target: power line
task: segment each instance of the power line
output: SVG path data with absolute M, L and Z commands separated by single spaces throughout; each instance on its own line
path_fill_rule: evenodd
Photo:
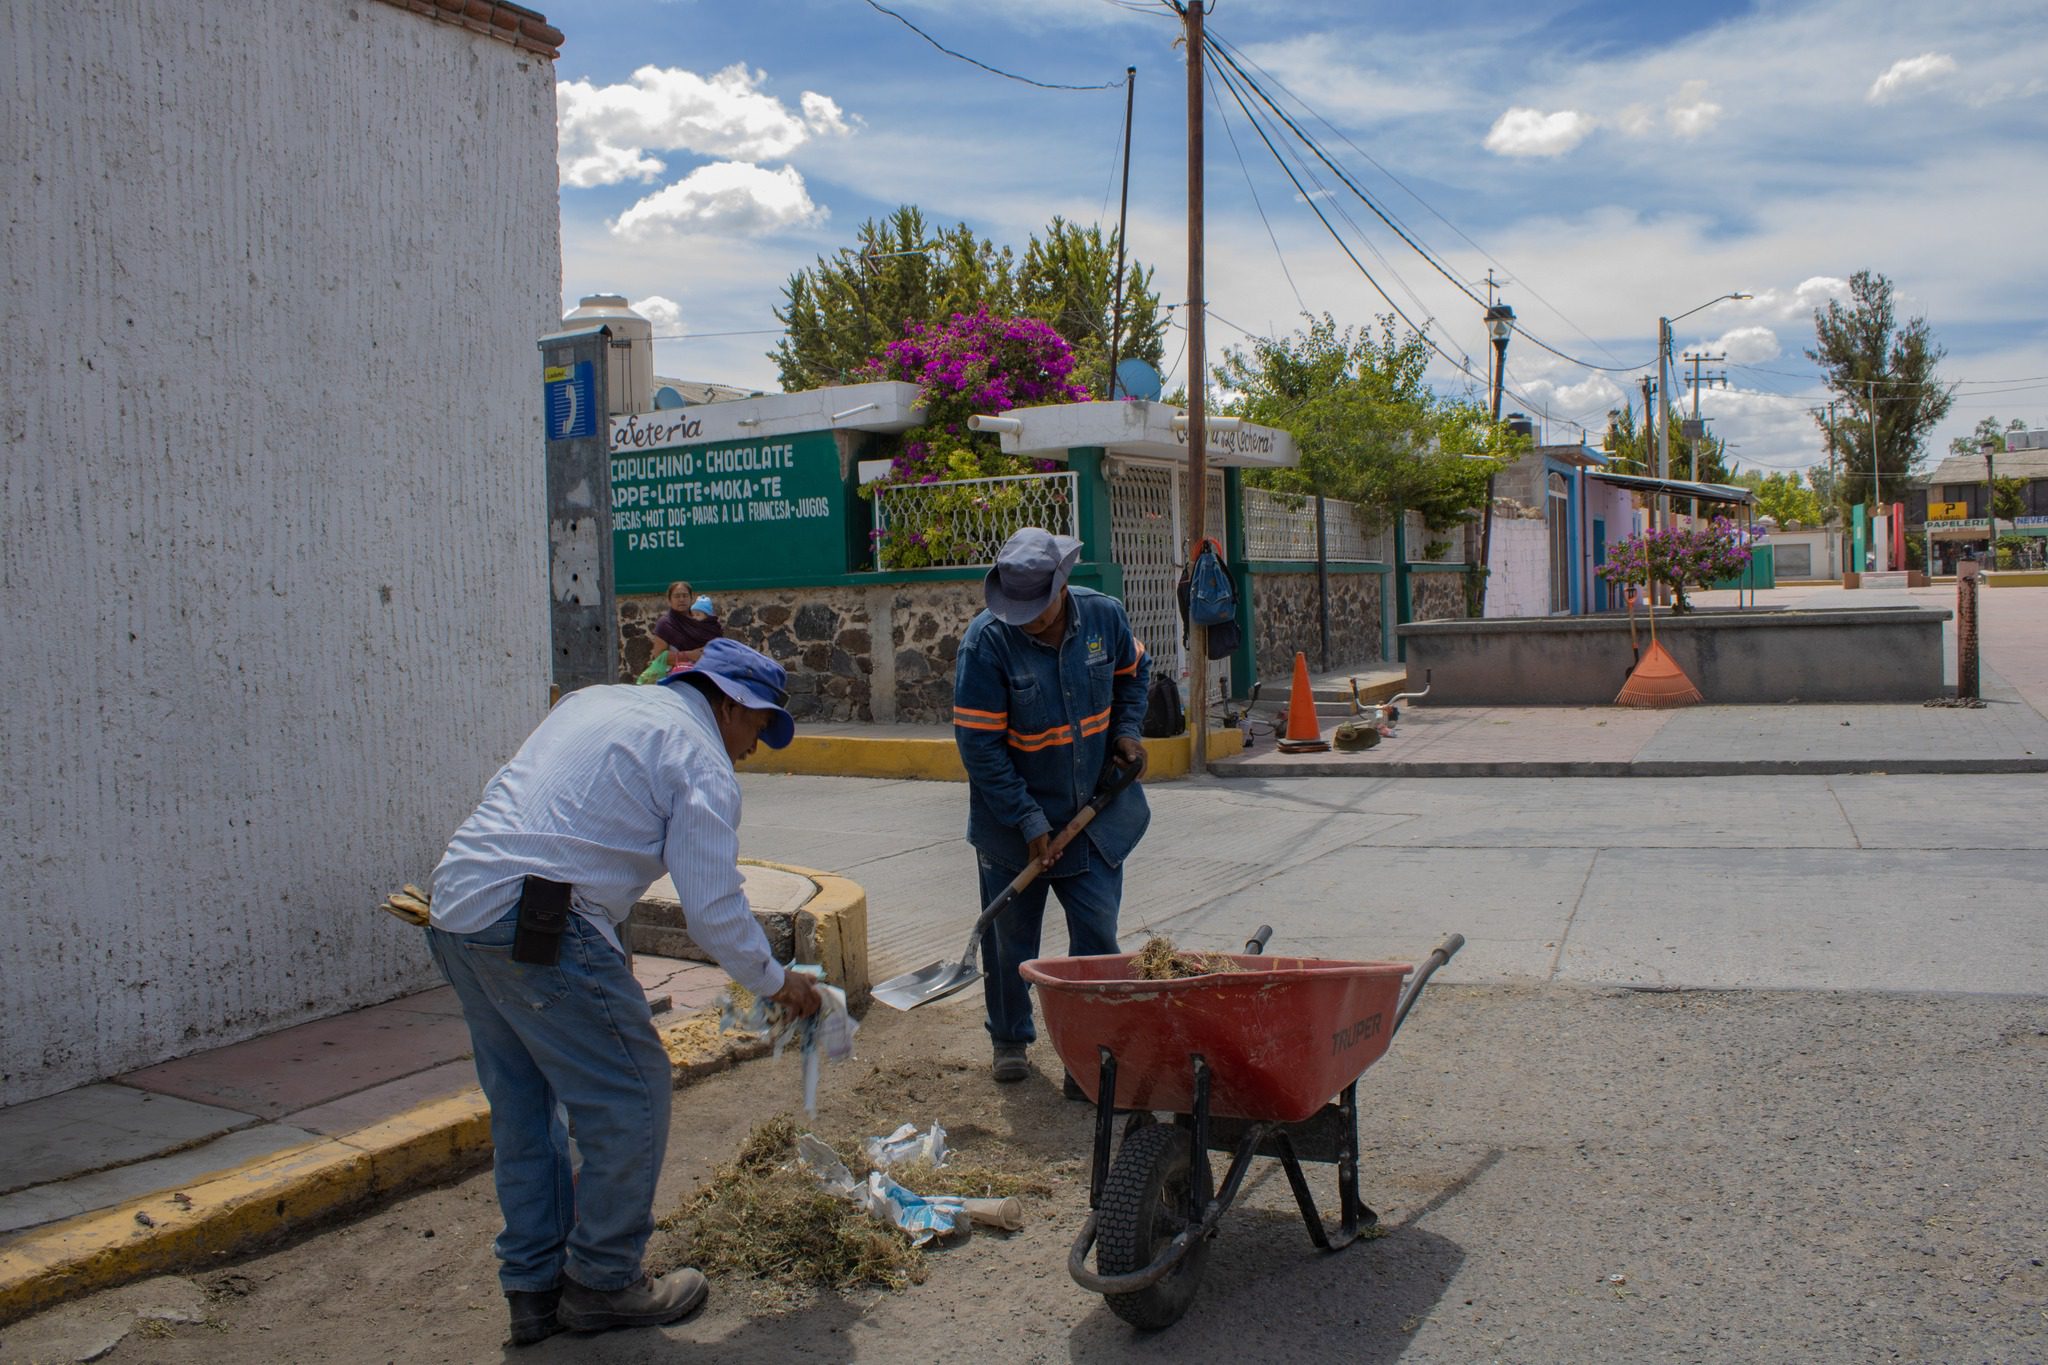
M 1488 307 L 1461 279 L 1452 272 L 1358 185 L 1242 68 L 1228 50 L 1215 44 L 1209 44 L 1216 54 L 1300 141 L 1313 154 L 1378 218 L 1462 294 L 1479 307 Z M 1648 362 L 1634 366 L 1602 365 L 1572 356 L 1528 332 L 1518 324 L 1510 323 L 1515 332 L 1537 347 L 1581 368 L 1622 373 L 1648 368 Z
M 1506 273 L 1510 279 L 1590 343 L 1613 357 L 1613 352 L 1522 278 L 1494 256 L 1383 164 L 1354 142 L 1340 129 L 1270 71 L 1218 35 L 1215 39 L 1267 79 L 1277 89 L 1334 134 L 1341 141 L 1488 261 Z M 1517 324 L 1516 331 L 1529 335 Z M 1648 366 L 1636 366 L 1629 369 L 1640 369 Z
M 1451 355 L 1405 312 L 1358 257 L 1306 190 L 1257 121 L 1253 119 L 1252 124 L 1302 197 L 1336 243 L 1373 288 L 1403 322 L 1427 345 L 1455 369 L 1483 386 L 1487 381 L 1473 371 L 1467 361 Z M 1219 72 L 1224 83 L 1250 119 L 1251 111 L 1229 75 Z M 1526 406 L 1540 410 L 1541 406 L 1526 396 L 1507 387 L 1503 375 L 1502 390 Z
M 902 15 L 872 0 L 864 0 L 871 8 L 898 21 L 942 53 L 1009 80 L 1048 90 L 1089 91 L 1121 88 L 1123 81 L 1092 85 L 1075 85 L 1043 82 L 1002 70 L 944 45 Z
M 660 341 L 689 340 L 720 337 L 764 335 L 782 335 L 786 333 L 786 328 L 771 329 L 665 334 L 654 334 L 650 339 Z
M 1307 314 L 1308 310 L 1297 286 L 1260 200 L 1223 105 L 1217 95 L 1214 73 L 1205 71 L 1211 100 L 1215 106 L 1254 203 L 1274 250 L 1283 273 L 1302 313 Z

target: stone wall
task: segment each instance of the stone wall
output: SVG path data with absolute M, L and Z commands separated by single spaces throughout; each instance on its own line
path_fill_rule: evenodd
M 1312 667 L 1320 671 L 1320 634 L 1316 575 L 1312 567 L 1306 572 L 1255 572 L 1252 576 L 1255 666 L 1260 680 L 1289 679 L 1297 651 L 1306 654 Z M 1332 669 L 1374 666 L 1382 660 L 1382 575 L 1375 573 L 1333 573 L 1329 575 L 1330 611 L 1330 660 Z
M 1429 572 L 1410 574 L 1412 620 L 1417 621 L 1465 619 L 1469 616 L 1466 595 L 1467 576 L 1461 572 Z
M 983 604 L 979 578 L 904 584 L 714 592 L 728 634 L 776 659 L 789 673 L 790 711 L 801 721 L 951 724 L 953 664 L 962 635 Z M 635 678 L 659 647 L 650 630 L 667 606 L 661 596 L 647 595 L 620 599 L 622 678 Z

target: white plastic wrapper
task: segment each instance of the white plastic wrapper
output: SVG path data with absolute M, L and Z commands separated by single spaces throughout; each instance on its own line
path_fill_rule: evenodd
M 929 1160 L 934 1167 L 943 1166 L 947 1155 L 945 1129 L 935 1121 L 928 1132 L 921 1134 L 915 1124 L 904 1124 L 887 1137 L 871 1137 L 863 1141 L 863 1151 L 872 1167 L 882 1170 L 890 1170 L 922 1160 Z
M 721 1029 L 772 1038 L 773 1055 L 779 1058 L 785 1046 L 793 1039 L 799 1043 L 802 1059 L 803 1106 L 806 1113 L 815 1116 L 820 1055 L 839 1062 L 853 1055 L 853 1040 L 860 1026 L 848 1009 L 844 990 L 822 982 L 822 967 L 800 963 L 787 969 L 819 978 L 817 988 L 821 998 L 820 1010 L 808 1019 L 793 1019 L 781 1005 L 755 997 L 746 1010 L 737 1009 L 729 992 L 721 1001 Z
M 920 1246 L 934 1238 L 967 1231 L 969 1224 L 962 1198 L 951 1196 L 924 1197 L 907 1190 L 882 1171 L 870 1172 L 867 1184 L 856 1195 L 872 1219 L 897 1226 L 908 1234 L 913 1245 Z

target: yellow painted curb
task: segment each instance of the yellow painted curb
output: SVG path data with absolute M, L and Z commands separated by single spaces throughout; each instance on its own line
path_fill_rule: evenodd
M 0 1327 L 72 1297 L 161 1273 L 198 1270 L 221 1258 L 258 1249 L 326 1218 L 485 1164 L 491 1151 L 488 1106 L 480 1090 L 472 1088 L 353 1132 L 273 1153 L 193 1183 L 159 1192 L 30 1231 L 0 1250 Z M 868 990 L 865 890 L 848 878 L 793 865 L 744 860 L 805 876 L 819 891 L 797 914 L 797 958 L 824 964 L 827 980 L 847 990 L 850 1000 L 866 1001 Z M 767 1043 L 722 1034 L 714 1008 L 657 1026 L 678 1088 L 767 1051 Z
M 967 775 L 951 738 L 872 736 L 806 736 L 798 734 L 784 750 L 761 749 L 739 766 L 741 772 L 965 782 Z M 1142 740 L 1151 759 L 1145 781 L 1153 782 L 1183 778 L 1190 771 L 1192 736 L 1184 735 L 1171 738 Z M 1211 729 L 1209 751 L 1212 758 L 1228 757 L 1242 751 L 1242 736 L 1237 730 Z
M 487 1108 L 480 1091 L 471 1090 L 352 1133 L 291 1148 L 181 1187 L 177 1192 L 165 1190 L 29 1232 L 0 1252 L 0 1324 L 69 1298 L 157 1273 L 196 1267 L 277 1239 L 318 1219 L 477 1164 L 490 1150 Z
M 846 991 L 850 1005 L 857 1007 L 868 1001 L 871 983 L 867 957 L 868 908 L 864 888 L 849 878 L 800 866 L 757 859 L 741 859 L 742 863 L 788 872 L 809 879 L 817 886 L 817 893 L 795 913 L 795 961 L 822 965 L 826 981 Z
M 1987 586 L 1994 588 L 2048 587 L 2048 572 L 2011 570 L 1999 570 L 1979 576 Z

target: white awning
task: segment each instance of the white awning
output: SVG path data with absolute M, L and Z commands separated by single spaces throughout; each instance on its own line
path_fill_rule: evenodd
M 1101 448 L 1110 454 L 1169 460 L 1184 465 L 1189 455 L 1184 410 L 1161 403 L 1141 401 L 1092 402 L 1012 409 L 999 414 L 1004 423 L 1015 421 L 1016 430 L 1000 430 L 1001 447 L 1006 453 L 1057 458 L 1076 448 Z M 1227 418 L 1213 419 L 1206 436 L 1207 460 L 1210 465 L 1258 468 L 1291 467 L 1299 460 L 1293 437 L 1282 430 Z

